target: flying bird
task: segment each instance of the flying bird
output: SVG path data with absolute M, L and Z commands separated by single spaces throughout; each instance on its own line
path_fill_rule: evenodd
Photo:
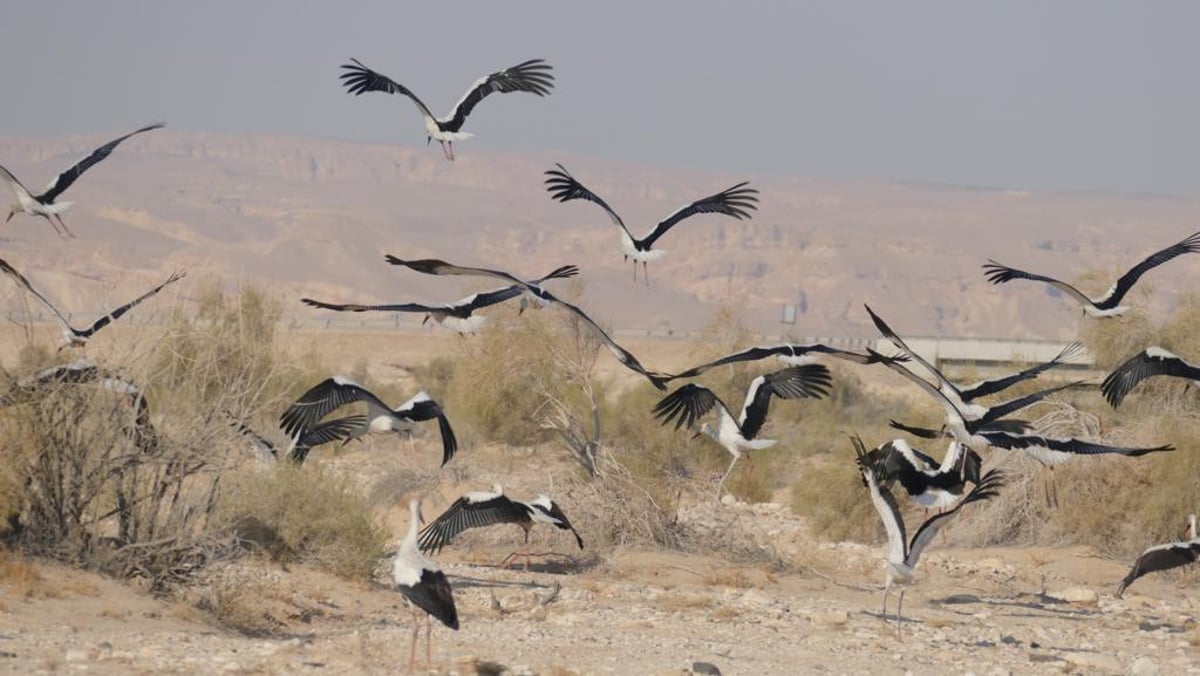
M 1129 572 L 1119 584 L 1116 595 L 1119 599 L 1132 583 L 1145 574 L 1172 569 L 1193 563 L 1200 557 L 1200 539 L 1197 539 L 1195 514 L 1190 514 L 1185 536 L 1186 540 L 1153 546 L 1144 551 L 1137 559 Z
M 894 482 L 898 481 L 909 497 L 926 509 L 946 509 L 962 496 L 966 483 L 979 484 L 982 460 L 978 454 L 954 440 L 950 444 L 942 462 L 938 463 L 931 457 L 912 447 L 903 439 L 895 439 L 868 451 L 864 451 L 857 456 L 860 463 L 868 463 L 881 486 L 888 487 Z M 856 436 L 853 441 L 857 447 L 863 443 Z
M 726 449 L 733 456 L 729 466 L 718 484 L 716 497 L 720 497 L 724 483 L 745 451 L 765 449 L 775 444 L 777 440 L 756 438 L 765 423 L 771 399 L 819 398 L 828 394 L 832 382 L 828 368 L 819 364 L 791 367 L 755 378 L 748 388 L 744 405 L 739 416 L 735 419 L 726 405 L 708 388 L 689 383 L 680 387 L 659 401 L 653 409 L 653 415 L 665 425 L 674 421 L 676 430 L 685 425 L 691 429 L 696 429 L 698 419 L 715 408 L 717 413 L 716 426 L 704 422 L 695 436 L 705 435 Z
M 354 433 L 368 425 L 367 417 L 363 415 L 353 415 L 322 422 L 303 433 L 290 439 L 288 447 L 281 453 L 277 447 L 264 437 L 260 435 L 227 410 L 224 414 L 229 418 L 231 425 L 251 442 L 252 449 L 260 464 L 267 465 L 273 464 L 281 454 L 297 465 L 303 464 L 311 450 L 317 446 L 338 441 L 348 441 Z
M 117 319 L 142 302 L 157 294 L 167 286 L 187 276 L 185 271 L 175 271 L 162 283 L 131 301 L 114 309 L 97 319 L 90 325 L 82 330 L 72 326 L 64 315 L 39 292 L 35 289 L 24 276 L 4 260 L 0 259 L 0 270 L 12 277 L 18 284 L 42 303 L 55 316 L 62 330 L 63 343 L 59 346 L 59 350 L 70 347 L 83 347 L 95 333 Z
M 910 541 L 906 540 L 905 526 L 897 504 L 890 490 L 882 486 L 872 463 L 861 460 L 866 452 L 860 439 L 853 439 L 859 459 L 859 470 L 867 487 L 873 504 L 883 522 L 888 539 L 887 563 L 883 603 L 881 614 L 886 620 L 886 603 L 891 587 L 895 585 L 901 587 L 896 613 L 897 629 L 902 619 L 902 605 L 906 587 L 915 581 L 915 568 L 923 551 L 927 548 L 939 531 L 968 504 L 987 500 L 996 496 L 1004 481 L 1004 474 L 999 470 L 990 470 L 970 492 L 951 509 L 925 520 Z
M 978 398 L 998 393 L 1018 383 L 1035 378 L 1047 370 L 1061 365 L 1079 354 L 1083 348 L 1082 343 L 1073 342 L 1064 347 L 1052 360 L 1031 367 L 1012 375 L 981 381 L 969 386 L 960 386 L 946 378 L 937 368 L 908 346 L 904 340 L 879 316 L 867 305 L 863 305 L 882 336 L 886 338 L 905 356 L 918 363 L 936 379 L 939 392 L 967 417 L 983 417 L 987 411 L 987 407 L 971 403 Z
M 1160 347 L 1155 346 L 1146 349 L 1130 358 L 1115 369 L 1105 378 L 1101 385 L 1101 392 L 1113 408 L 1117 408 L 1132 389 L 1145 379 L 1158 376 L 1167 376 L 1186 379 L 1200 386 L 1200 368 L 1185 361 L 1178 356 Z
M 627 368 L 643 376 L 658 389 L 666 391 L 665 374 L 646 370 L 633 354 L 620 345 L 597 323 L 580 308 L 555 296 L 542 286 L 524 281 L 506 272 L 492 269 L 460 266 L 436 259 L 404 260 L 389 254 L 384 259 L 391 264 L 406 267 L 425 274 L 457 276 L 482 276 L 505 280 L 524 288 L 526 298 L 533 303 L 550 304 L 562 307 L 592 329 L 615 357 Z
M 546 97 L 554 85 L 554 77 L 550 72 L 553 68 L 542 59 L 529 60 L 478 79 L 457 103 L 447 116 L 440 118 L 436 117 L 427 105 L 410 90 L 385 76 L 366 67 L 356 59 L 351 58 L 352 63 L 341 65 L 345 72 L 340 77 L 348 92 L 357 96 L 365 92 L 384 92 L 390 94 L 401 94 L 410 98 L 423 116 L 427 134 L 427 145 L 433 140 L 438 140 L 447 159 L 454 161 L 453 143 L 474 136 L 461 130 L 468 116 L 479 102 L 492 93 L 526 92 Z
M 434 554 L 465 530 L 502 523 L 515 523 L 524 530 L 524 543 L 525 571 L 530 563 L 529 540 L 531 528 L 538 523 L 549 524 L 561 530 L 569 530 L 574 536 L 580 550 L 584 548 L 583 541 L 562 510 L 551 498 L 543 494 L 528 502 L 512 499 L 503 494 L 503 488 L 498 484 L 494 484 L 491 492 L 477 491 L 468 492 L 459 498 L 433 522 L 421 531 L 418 541 L 420 550 Z
M 1123 314 L 1129 309 L 1120 302 L 1145 272 L 1183 254 L 1200 252 L 1200 231 L 1175 244 L 1153 254 L 1139 263 L 1119 278 L 1107 292 L 1098 298 L 1092 298 L 1084 294 L 1073 286 L 1057 279 L 1008 267 L 991 260 L 983 266 L 987 280 L 994 284 L 1000 284 L 1016 279 L 1023 279 L 1044 282 L 1071 296 L 1081 304 L 1084 312 L 1091 317 L 1115 317 Z
M 419 500 L 411 500 L 410 505 L 410 526 L 399 547 L 393 563 L 393 580 L 400 592 L 409 601 L 413 617 L 413 629 L 408 672 L 412 673 L 415 660 L 416 646 L 419 635 L 421 610 L 426 613 L 426 663 L 431 664 L 431 617 L 435 617 L 446 626 L 453 630 L 458 630 L 459 626 L 457 611 L 448 579 L 437 564 L 423 555 L 417 546 L 418 531 L 423 522 Z
M 111 141 L 98 148 L 52 180 L 42 194 L 34 196 L 6 167 L 0 166 L 0 175 L 7 180 L 17 199 L 17 203 L 10 206 L 10 213 L 6 219 L 6 223 L 17 213 L 25 213 L 45 218 L 60 235 L 74 237 L 61 218 L 61 213 L 72 207 L 73 202 L 56 202 L 57 198 L 66 190 L 86 171 L 109 156 L 118 145 L 126 139 L 140 133 L 164 127 L 165 123 L 160 122 L 148 125 Z
M 647 263 L 664 255 L 665 251 L 652 248 L 656 241 L 679 222 L 694 215 L 708 213 L 719 213 L 739 220 L 752 218 L 750 212 L 757 209 L 757 189 L 747 187 L 749 182 L 742 182 L 718 193 L 702 198 L 680 208 L 660 222 L 640 239 L 634 237 L 621 218 L 604 200 L 581 184 L 560 164 L 556 164 L 557 169 L 545 171 L 547 189 L 553 199 L 563 203 L 579 198 L 599 205 L 621 230 L 622 250 L 626 261 L 632 259 L 634 263 L 634 283 L 636 284 L 637 263 L 642 262 L 645 283 L 649 285 Z
M 777 345 L 753 347 L 706 363 L 667 377 L 667 381 L 677 379 L 697 377 L 717 366 L 746 361 L 755 361 L 774 356 L 785 366 L 795 366 L 816 363 L 817 356 L 827 356 L 862 365 L 874 363 L 874 359 L 867 355 L 832 347 L 819 343 L 800 344 L 796 343 L 786 343 Z
M 423 325 L 431 319 L 440 325 L 445 325 L 464 335 L 474 333 L 485 321 L 484 316 L 475 313 L 481 309 L 495 305 L 520 296 L 522 300 L 522 312 L 527 305 L 524 286 L 512 285 L 473 294 L 455 302 L 436 305 L 426 305 L 417 303 L 373 305 L 347 304 L 333 304 L 302 297 L 301 302 L 314 307 L 331 310 L 356 312 L 373 311 L 426 313 Z M 577 276 L 578 270 L 577 266 L 569 265 L 559 268 L 545 276 L 527 284 L 538 285 L 552 279 L 563 279 Z
M 343 376 L 337 375 L 320 382 L 311 388 L 285 410 L 280 419 L 280 426 L 289 438 L 295 438 L 315 429 L 319 421 L 337 408 L 355 402 L 365 402 L 368 409 L 367 422 L 351 430 L 350 439 L 371 432 L 404 431 L 412 423 L 436 419 L 438 424 L 443 444 L 443 466 L 450 461 L 457 449 L 457 441 L 449 422 L 441 406 L 423 391 L 394 409 L 389 407 L 373 393 L 357 383 Z
M 1000 431 L 981 431 L 977 433 L 989 447 L 1022 452 L 1051 470 L 1045 487 L 1047 502 L 1051 507 L 1058 507 L 1057 491 L 1053 473 L 1054 466 L 1064 463 L 1077 455 L 1092 455 L 1113 454 L 1131 457 L 1139 457 L 1150 453 L 1173 451 L 1174 447 L 1169 444 L 1150 447 L 1119 447 L 1072 438 L 1062 438 L 1031 434 L 1017 434 Z

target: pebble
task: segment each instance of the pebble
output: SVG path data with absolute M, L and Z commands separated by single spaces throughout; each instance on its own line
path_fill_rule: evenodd
M 1071 587 L 1066 589 L 1048 592 L 1047 595 L 1053 598 L 1069 603 L 1084 605 L 1096 605 L 1099 600 L 1098 594 L 1092 589 L 1081 587 Z
M 1156 676 L 1160 673 L 1160 669 L 1153 659 L 1144 656 L 1134 660 L 1130 667 L 1129 674 L 1132 676 Z

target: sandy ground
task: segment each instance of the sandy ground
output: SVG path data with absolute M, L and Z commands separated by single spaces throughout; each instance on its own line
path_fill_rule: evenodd
M 1140 580 L 1122 600 L 1112 593 L 1127 565 L 1100 558 L 1083 548 L 932 550 L 921 563 L 921 579 L 905 598 L 903 626 L 879 617 L 882 547 L 810 542 L 797 518 L 780 506 L 701 504 L 684 511 L 681 517 L 698 527 L 744 529 L 748 538 L 772 542 L 785 565 L 736 563 L 709 556 L 664 552 L 619 550 L 574 560 L 569 534 L 542 533 L 534 545 L 560 553 L 524 571 L 519 565 L 495 567 L 509 549 L 497 545 L 446 549 L 441 560 L 453 584 L 462 624 L 458 632 L 435 626 L 431 673 L 490 673 L 675 674 L 695 661 L 711 662 L 727 674 L 858 673 L 1200 673 L 1199 596 L 1176 578 L 1154 576 Z M 353 584 L 299 565 L 286 570 L 260 559 L 214 574 L 237 575 L 255 595 L 254 609 L 272 628 L 270 638 L 247 638 L 222 628 L 196 608 L 197 598 L 155 599 L 125 584 L 40 562 L 33 577 L 8 575 L 0 611 L 0 670 L 12 673 L 394 673 L 406 668 L 412 618 L 399 594 L 381 584 Z

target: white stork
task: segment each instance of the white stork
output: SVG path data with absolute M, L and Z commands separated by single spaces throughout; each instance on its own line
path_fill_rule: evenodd
M 986 278 L 993 284 L 1001 284 L 1016 279 L 1025 279 L 1047 283 L 1072 297 L 1080 303 L 1085 314 L 1095 318 L 1114 317 L 1124 314 L 1129 308 L 1120 304 L 1124 297 L 1144 273 L 1180 255 L 1200 252 L 1200 232 L 1196 232 L 1175 244 L 1153 254 L 1146 258 L 1120 277 L 1106 293 L 1097 298 L 1092 298 L 1084 294 L 1072 285 L 1053 278 L 1008 267 L 991 260 L 983 266 Z
M 614 341 L 605 330 L 580 308 L 553 295 L 542 286 L 524 281 L 506 272 L 492 269 L 460 266 L 436 259 L 403 260 L 389 254 L 384 257 L 391 264 L 406 267 L 425 274 L 459 276 L 479 276 L 497 278 L 519 285 L 525 289 L 525 296 L 530 302 L 557 305 L 565 309 L 591 328 L 615 357 L 627 368 L 643 376 L 658 389 L 665 390 L 664 374 L 647 370 L 636 358 L 633 354 Z
M 419 635 L 421 610 L 426 613 L 426 664 L 431 664 L 431 623 L 430 616 L 435 617 L 446 626 L 453 630 L 458 630 L 459 625 L 457 612 L 449 582 L 437 564 L 422 554 L 417 546 L 418 531 L 423 522 L 419 500 L 411 500 L 410 505 L 411 519 L 409 529 L 401 542 L 393 563 L 393 579 L 398 589 L 410 603 L 413 617 L 413 629 L 408 672 L 412 672 L 415 660 L 416 646 Z
M 880 484 L 886 487 L 898 480 L 910 498 L 926 509 L 946 509 L 962 496 L 966 483 L 979 484 L 982 460 L 976 452 L 967 448 L 953 439 L 940 465 L 931 457 L 912 447 L 903 439 L 895 439 L 885 443 L 868 452 L 858 436 L 852 438 L 857 450 L 860 463 L 868 463 Z
M 645 283 L 649 285 L 647 263 L 664 255 L 665 251 L 652 248 L 654 243 L 677 223 L 691 216 L 706 213 L 719 213 L 739 220 L 752 218 L 750 212 L 757 209 L 757 189 L 747 187 L 749 182 L 742 182 L 720 192 L 697 200 L 676 210 L 639 239 L 634 237 L 618 214 L 601 198 L 578 182 L 561 164 L 556 164 L 557 169 L 545 171 L 547 189 L 553 199 L 563 203 L 579 198 L 599 205 L 621 230 L 622 250 L 625 260 L 634 260 L 634 285 L 638 261 L 642 263 Z
M 285 410 L 280 419 L 280 426 L 288 437 L 294 438 L 315 429 L 319 421 L 334 410 L 349 403 L 361 401 L 368 405 L 367 422 L 350 431 L 350 438 L 355 438 L 371 432 L 399 432 L 408 429 L 409 424 L 433 419 L 437 420 L 443 444 L 443 466 L 450 461 L 457 449 L 457 440 L 442 407 L 423 390 L 395 409 L 389 407 L 373 393 L 357 383 L 343 376 L 337 375 L 320 382 L 311 388 Z
M 881 485 L 881 480 L 876 474 L 873 464 L 862 459 L 863 450 L 860 442 L 855 446 L 859 454 L 859 469 L 874 506 L 883 522 L 888 539 L 885 586 L 881 614 L 886 621 L 886 603 L 891 587 L 896 584 L 901 587 L 896 613 L 898 630 L 902 619 L 902 604 L 906 587 L 915 581 L 915 568 L 923 551 L 930 544 L 941 528 L 957 515 L 965 505 L 994 497 L 1003 485 L 1004 475 L 1000 470 L 989 471 L 971 491 L 951 509 L 925 520 L 910 541 L 906 540 L 905 526 L 895 499 L 889 490 Z
M 505 495 L 501 484 L 494 484 L 491 492 L 475 491 L 468 492 L 459 498 L 434 521 L 421 531 L 418 541 L 421 550 L 435 554 L 464 530 L 502 523 L 515 523 L 524 530 L 524 544 L 525 570 L 529 569 L 530 562 L 529 543 L 530 531 L 536 523 L 549 524 L 561 530 L 569 530 L 574 536 L 581 551 L 585 547 L 582 539 L 558 504 L 542 493 L 529 502 L 512 499 Z M 518 554 L 514 552 L 502 564 Z
M 1142 576 L 1149 573 L 1171 569 L 1193 563 L 1200 557 L 1200 541 L 1197 537 L 1196 528 L 1196 514 L 1190 514 L 1185 534 L 1186 540 L 1158 545 L 1146 549 L 1137 559 L 1129 572 L 1119 585 L 1116 596 L 1121 597 L 1126 589 L 1135 581 Z
M 1101 390 L 1107 401 L 1115 408 L 1119 407 L 1129 392 L 1145 379 L 1158 376 L 1167 376 L 1186 379 L 1200 387 L 1200 367 L 1195 366 L 1161 347 L 1156 346 L 1145 349 L 1124 362 L 1105 378 L 1101 385 Z
M 438 140 L 447 159 L 454 161 L 453 143 L 474 136 L 461 130 L 468 116 L 476 105 L 491 93 L 527 92 L 542 96 L 548 95 L 554 84 L 554 77 L 550 72 L 553 68 L 542 59 L 529 60 L 478 79 L 445 118 L 437 118 L 425 103 L 406 87 L 366 67 L 356 59 L 351 58 L 352 64 L 344 64 L 340 67 L 347 71 L 340 76 L 348 92 L 357 96 L 365 92 L 384 92 L 390 94 L 401 94 L 410 98 L 423 116 L 427 133 L 427 145 L 432 140 Z
M 367 417 L 363 415 L 352 415 L 321 422 L 301 435 L 290 438 L 288 447 L 281 453 L 296 465 L 303 464 L 311 450 L 317 446 L 332 442 L 349 440 L 356 431 L 367 426 Z M 277 447 L 264 437 L 260 435 L 227 410 L 225 414 L 233 427 L 250 441 L 253 452 L 261 465 L 273 465 L 281 454 Z
M 157 294 L 167 286 L 187 276 L 185 271 L 175 271 L 165 281 L 133 300 L 112 310 L 97 319 L 84 329 L 78 329 L 72 326 L 64 315 L 39 292 L 35 289 L 25 277 L 8 263 L 0 258 L 0 270 L 10 276 L 20 286 L 45 306 L 57 320 L 62 330 L 63 341 L 58 348 L 60 350 L 71 347 L 84 347 L 95 333 L 117 319 L 142 302 Z
M 472 334 L 484 323 L 485 318 L 475 312 L 520 296 L 522 300 L 521 311 L 526 307 L 525 286 L 511 285 L 493 290 L 472 294 L 456 302 L 436 305 L 426 305 L 417 303 L 372 305 L 348 304 L 333 304 L 302 297 L 301 302 L 314 307 L 338 311 L 362 312 L 367 311 L 406 312 L 425 313 L 424 325 L 431 319 L 440 325 L 445 325 L 463 335 Z M 565 279 L 578 275 L 578 268 L 573 265 L 560 267 L 548 275 L 528 283 L 532 285 L 537 285 L 552 279 Z
M 0 175 L 7 180 L 17 199 L 17 203 L 10 206 L 10 213 L 6 219 L 6 223 L 17 213 L 25 213 L 45 218 L 60 235 L 74 237 L 61 218 L 61 213 L 72 207 L 73 202 L 56 202 L 57 197 L 70 187 L 83 173 L 96 164 L 107 158 L 122 141 L 136 134 L 164 127 L 165 123 L 160 122 L 148 125 L 111 141 L 98 148 L 51 181 L 43 193 L 35 196 L 5 167 L 0 166 Z
M 886 338 L 904 355 L 921 365 L 935 378 L 939 391 L 965 416 L 979 418 L 984 417 L 988 409 L 983 406 L 972 403 L 975 399 L 1000 392 L 1020 382 L 1035 378 L 1043 372 L 1060 365 L 1080 353 L 1083 347 L 1082 343 L 1073 342 L 1064 347 L 1057 356 L 1048 362 L 1036 365 L 1012 375 L 981 381 L 969 386 L 959 386 L 948 379 L 934 366 L 909 347 L 901 337 L 879 316 L 868 305 L 864 305 L 873 322 L 882 335 Z
M 723 365 L 746 361 L 755 361 L 774 356 L 785 366 L 796 366 L 816 363 L 817 356 L 827 356 L 862 365 L 876 363 L 870 356 L 829 346 L 819 343 L 785 343 L 777 345 L 753 347 L 718 359 L 669 376 L 664 380 L 669 380 L 697 377 L 711 369 Z
M 826 366 L 818 364 L 791 367 L 755 378 L 750 384 L 740 416 L 735 419 L 726 405 L 708 388 L 689 383 L 680 387 L 660 400 L 653 409 L 653 414 L 664 425 L 674 421 L 676 430 L 685 425 L 694 431 L 699 418 L 715 408 L 717 412 L 716 427 L 705 422 L 695 436 L 705 435 L 726 449 L 732 457 L 731 463 L 716 487 L 719 500 L 724 483 L 745 451 L 765 449 L 776 444 L 776 439 L 755 439 L 765 423 L 771 399 L 819 398 L 828 394 L 832 379 Z

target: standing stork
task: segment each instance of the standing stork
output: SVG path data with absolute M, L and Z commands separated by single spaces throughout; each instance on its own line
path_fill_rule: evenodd
M 886 621 L 886 603 L 891 587 L 896 585 L 901 587 L 896 613 L 898 632 L 902 618 L 902 605 L 906 587 L 915 581 L 915 568 L 923 551 L 927 548 L 939 531 L 968 504 L 996 497 L 1005 480 L 1002 470 L 990 470 L 971 491 L 951 509 L 925 520 L 910 541 L 906 540 L 905 526 L 895 499 L 890 490 L 880 485 L 881 479 L 877 476 L 874 464 L 865 459 L 866 451 L 860 439 L 853 438 L 859 460 L 858 467 L 875 508 L 883 522 L 888 539 L 888 551 L 886 559 L 886 574 L 881 614 Z
M 39 292 L 35 289 L 25 277 L 8 263 L 0 258 L 0 270 L 14 279 L 16 283 L 42 303 L 56 318 L 62 331 L 63 341 L 57 349 L 60 350 L 71 347 L 84 347 L 94 334 L 142 302 L 157 294 L 167 286 L 181 279 L 186 275 L 186 271 L 175 271 L 162 283 L 131 301 L 114 309 L 97 319 L 84 329 L 78 329 L 72 326 L 64 315 Z
M 665 251 L 652 249 L 654 243 L 677 223 L 691 216 L 706 213 L 719 213 L 739 220 L 752 218 L 750 212 L 757 209 L 757 189 L 747 187 L 749 183 L 744 181 L 718 193 L 697 200 L 676 210 L 639 239 L 634 237 L 621 218 L 604 200 L 581 184 L 560 164 L 556 164 L 557 169 L 545 171 L 547 189 L 553 199 L 563 203 L 577 199 L 593 202 L 602 208 L 621 231 L 622 251 L 626 261 L 632 259 L 634 263 L 634 285 L 638 261 L 642 263 L 645 283 L 649 286 L 647 263 L 664 255 Z
M 524 281 L 504 271 L 485 268 L 460 266 L 436 259 L 404 260 L 389 254 L 384 259 L 391 264 L 407 267 L 421 273 L 433 275 L 466 276 L 482 276 L 505 280 L 523 287 L 525 291 L 524 299 L 535 304 L 550 304 L 560 306 L 589 326 L 594 331 L 609 350 L 625 367 L 643 376 L 659 390 L 666 390 L 664 374 L 647 370 L 633 354 L 620 345 L 593 319 L 578 307 L 553 295 L 542 286 Z
M 718 483 L 716 497 L 720 498 L 724 483 L 745 451 L 764 449 L 774 445 L 778 440 L 755 438 L 764 425 L 772 396 L 784 399 L 807 398 L 819 398 L 828 394 L 832 379 L 827 367 L 819 364 L 791 367 L 755 378 L 748 388 L 744 405 L 738 418 L 734 418 L 725 404 L 708 388 L 689 383 L 680 387 L 659 401 L 653 409 L 653 414 L 665 425 L 673 421 L 677 430 L 685 424 L 694 431 L 698 418 L 717 408 L 717 426 L 705 422 L 694 436 L 705 435 L 726 449 L 732 457 L 729 467 Z
M 453 630 L 458 630 L 459 625 L 457 612 L 449 582 L 437 564 L 423 555 L 417 546 L 418 531 L 423 522 L 419 500 L 410 501 L 410 526 L 400 545 L 393 563 L 393 579 L 398 589 L 408 601 L 412 610 L 413 629 L 408 672 L 412 671 L 415 662 L 416 646 L 419 635 L 421 610 L 426 613 L 425 619 L 427 640 L 426 645 L 426 661 L 428 666 L 431 662 L 431 615 Z
M 1047 283 L 1072 297 L 1081 304 L 1084 313 L 1089 316 L 1099 318 L 1120 316 L 1128 310 L 1128 306 L 1120 305 L 1123 298 L 1145 272 L 1184 254 L 1200 252 L 1200 232 L 1196 232 L 1179 242 L 1149 256 L 1120 277 L 1106 293 L 1096 298 L 1089 297 L 1071 285 L 1053 278 L 1008 267 L 991 260 L 983 266 L 987 280 L 994 284 L 1002 284 L 1018 278 Z
M 158 122 L 143 127 L 109 142 L 96 149 L 52 180 L 42 194 L 34 196 L 6 167 L 0 166 L 0 175 L 7 180 L 17 199 L 17 203 L 10 206 L 10 213 L 6 219 L 6 223 L 17 213 L 25 213 L 45 218 L 60 236 L 74 237 L 61 218 L 61 213 L 72 207 L 73 202 L 56 202 L 57 197 L 70 187 L 83 173 L 96 164 L 108 157 L 119 144 L 128 138 L 140 133 L 164 127 L 166 123 Z
M 1187 362 L 1178 356 L 1160 347 L 1150 347 L 1135 355 L 1116 368 L 1104 380 L 1101 385 L 1103 395 L 1113 408 L 1117 408 L 1132 389 L 1145 379 L 1158 376 L 1167 376 L 1185 379 L 1200 386 L 1200 368 Z
M 504 494 L 501 484 L 494 484 L 491 492 L 477 491 L 468 492 L 459 498 L 433 522 L 420 532 L 418 541 L 420 549 L 425 552 L 436 553 L 464 530 L 502 523 L 516 523 L 524 532 L 524 550 L 511 554 L 501 565 L 520 553 L 525 556 L 525 571 L 529 569 L 530 561 L 529 540 L 532 527 L 538 523 L 546 523 L 562 530 L 569 530 L 574 536 L 581 551 L 584 547 L 583 540 L 559 506 L 549 497 L 542 494 L 528 502 L 511 499 Z
M 1197 516 L 1190 513 L 1185 534 L 1186 540 L 1153 546 L 1144 551 L 1137 559 L 1129 572 L 1119 584 L 1116 596 L 1121 597 L 1126 589 L 1135 581 L 1142 576 L 1149 573 L 1171 569 L 1193 563 L 1200 557 L 1200 539 L 1197 538 L 1196 525 Z
M 426 305 L 417 303 L 372 305 L 348 304 L 334 304 L 301 297 L 301 302 L 314 307 L 331 310 L 356 312 L 373 311 L 426 313 L 422 325 L 431 319 L 440 325 L 446 325 L 464 335 L 473 333 L 486 321 L 483 316 L 475 313 L 479 310 L 521 296 L 521 312 L 527 305 L 524 286 L 512 285 L 473 294 L 455 302 L 436 305 Z M 560 267 L 544 277 L 527 283 L 537 285 L 552 279 L 565 279 L 578 275 L 578 268 L 573 265 Z
M 554 86 L 554 77 L 550 72 L 553 68 L 542 59 L 529 60 L 478 79 L 457 103 L 446 117 L 437 118 L 425 103 L 407 88 L 383 75 L 366 67 L 356 59 L 351 58 L 352 63 L 340 66 L 346 71 L 340 77 L 348 92 L 357 96 L 365 92 L 384 92 L 390 94 L 401 94 L 411 99 L 423 116 L 427 134 L 427 145 L 433 140 L 438 140 L 447 159 L 454 161 L 453 143 L 474 136 L 461 130 L 468 116 L 479 102 L 492 93 L 528 92 L 545 97 Z
M 443 466 L 450 461 L 457 449 L 457 440 L 446 416 L 439 404 L 423 390 L 395 409 L 389 407 L 376 395 L 357 383 L 343 376 L 337 375 L 320 382 L 311 388 L 285 410 L 280 419 L 280 426 L 288 437 L 295 438 L 315 429 L 319 421 L 334 410 L 350 403 L 360 401 L 366 403 L 368 408 L 367 421 L 350 432 L 350 438 L 355 438 L 371 432 L 399 432 L 407 429 L 410 423 L 437 419 L 443 445 Z

